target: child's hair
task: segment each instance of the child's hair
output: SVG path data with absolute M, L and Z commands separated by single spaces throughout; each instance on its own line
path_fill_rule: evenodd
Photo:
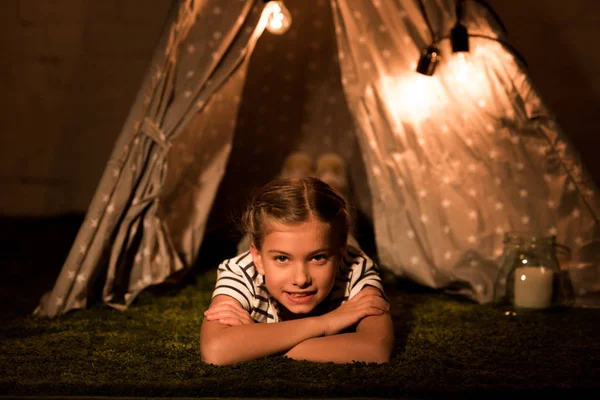
M 274 180 L 265 185 L 256 192 L 249 202 L 242 218 L 242 231 L 249 235 L 250 241 L 260 251 L 265 232 L 265 227 L 270 221 L 285 224 L 299 224 L 308 220 L 312 217 L 331 226 L 335 245 L 339 248 L 346 243 L 350 227 L 350 218 L 347 202 L 341 194 L 323 181 L 313 177 Z

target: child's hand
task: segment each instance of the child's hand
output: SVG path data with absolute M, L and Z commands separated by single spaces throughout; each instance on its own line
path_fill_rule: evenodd
M 383 297 L 381 292 L 376 288 L 368 287 L 363 289 L 356 295 L 348 301 L 336 309 L 320 317 L 326 322 L 325 336 L 334 335 L 355 324 L 365 317 L 373 315 L 380 315 L 390 310 L 389 304 Z
M 237 325 L 250 324 L 254 323 L 249 313 L 235 300 L 231 298 L 231 301 L 222 301 L 216 304 L 212 304 L 204 313 L 205 318 L 210 321 L 218 321 L 219 323 L 232 326 Z

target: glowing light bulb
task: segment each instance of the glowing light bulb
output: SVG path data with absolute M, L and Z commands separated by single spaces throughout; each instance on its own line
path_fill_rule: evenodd
M 467 84 L 469 80 L 473 78 L 472 73 L 473 67 L 471 59 L 468 53 L 462 52 L 455 54 L 451 63 L 452 77 L 453 79 L 461 84 Z
M 270 7 L 270 14 L 268 18 L 267 23 L 266 29 L 271 33 L 280 35 L 286 32 L 290 28 L 292 19 L 291 15 L 289 11 L 285 6 L 282 1 L 272 1 L 267 4 L 267 7 Z
M 447 101 L 444 95 L 442 86 L 436 76 L 427 76 L 415 73 L 398 76 L 383 77 L 381 84 L 382 90 L 385 97 L 385 101 L 393 117 L 399 124 L 403 121 L 409 120 L 414 122 L 419 123 L 429 118 L 439 112 L 447 106 Z
M 462 96 L 468 96 L 469 101 L 475 101 L 481 107 L 485 107 L 488 101 L 490 95 L 489 80 L 485 74 L 486 64 L 480 60 L 482 58 L 474 54 L 463 52 L 453 54 L 447 65 L 447 73 L 444 77 L 451 83 L 451 87 L 455 90 Z

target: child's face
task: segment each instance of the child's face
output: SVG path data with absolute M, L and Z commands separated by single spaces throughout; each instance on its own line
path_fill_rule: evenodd
M 333 243 L 330 225 L 311 218 L 306 222 L 296 225 L 286 225 L 275 223 L 269 224 L 267 233 L 264 237 L 262 247 L 260 251 L 252 245 L 251 252 L 255 266 L 260 274 L 264 275 L 266 287 L 271 295 L 292 314 L 308 314 L 327 297 L 333 286 L 338 265 L 339 248 Z

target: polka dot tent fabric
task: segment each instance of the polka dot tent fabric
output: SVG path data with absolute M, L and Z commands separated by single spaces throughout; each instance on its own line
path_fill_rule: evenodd
M 267 16 L 262 13 L 265 3 L 248 0 L 231 2 L 225 10 L 219 0 L 202 1 L 181 0 L 174 9 L 166 24 L 167 28 L 156 48 L 151 65 L 117 142 L 75 242 L 52 290 L 43 296 L 35 313 L 52 317 L 73 309 L 84 308 L 95 287 L 101 287 L 104 303 L 119 309 L 125 309 L 144 288 L 170 280 L 177 280 L 190 268 L 204 232 L 205 222 L 231 149 L 234 121 L 245 79 L 249 58 L 265 26 Z
M 293 151 L 307 152 L 315 162 L 322 154 L 333 152 L 341 155 L 348 162 L 351 196 L 353 202 L 365 216 L 371 213 L 371 202 L 361 152 L 358 145 L 354 122 L 348 108 L 341 81 L 334 28 L 330 4 L 327 0 L 317 0 L 310 2 L 294 0 L 285 2 L 293 17 L 290 29 L 283 35 L 275 35 L 266 31 L 260 38 L 252 55 L 237 122 L 231 158 L 215 204 L 210 224 L 211 228 L 218 229 L 232 209 L 239 213 L 243 207 L 250 190 L 267 182 L 278 174 L 286 157 Z
M 456 20 L 453 0 L 425 0 L 425 11 L 416 0 L 284 0 L 292 16 L 292 25 L 284 35 L 273 35 L 264 29 L 273 3 L 260 0 L 231 0 L 225 9 L 220 0 L 180 1 L 156 50 L 153 62 L 120 136 L 85 221 L 52 291 L 43 297 L 36 313 L 52 317 L 85 306 L 98 277 L 104 277 L 102 299 L 114 308 L 125 309 L 144 288 L 170 280 L 175 282 L 194 265 L 204 234 L 228 227 L 228 217 L 240 212 L 250 190 L 278 176 L 287 154 L 303 150 L 314 160 L 333 151 L 347 162 L 348 196 L 359 214 L 372 223 L 380 263 L 395 274 L 433 288 L 444 288 L 482 303 L 489 302 L 506 231 L 525 231 L 557 236 L 557 241 L 571 249 L 573 265 L 586 262 L 594 279 L 579 279 L 578 294 L 600 289 L 599 194 L 573 149 L 536 92 L 521 62 L 502 44 L 506 39 L 491 13 L 477 2 L 466 2 L 463 21 L 472 35 L 468 57 L 453 56 L 447 36 Z M 433 76 L 425 77 L 415 72 L 421 50 L 431 44 L 435 35 L 442 59 Z
M 597 189 L 550 113 L 536 93 L 526 71 L 504 43 L 508 43 L 492 14 L 476 2 L 466 2 L 463 22 L 471 33 L 468 56 L 453 55 L 447 37 L 456 21 L 454 1 L 426 1 L 422 10 L 416 1 L 339 1 L 332 2 L 343 82 L 348 104 L 360 133 L 358 137 L 365 161 L 372 200 L 377 246 L 381 262 L 397 274 L 434 288 L 447 288 L 481 302 L 491 300 L 505 233 L 511 231 L 529 232 L 541 236 L 555 235 L 560 243 L 573 250 L 573 261 L 587 259 L 595 284 L 575 288 L 580 294 L 598 287 L 597 268 L 600 254 L 599 227 L 600 204 Z M 432 37 L 440 38 L 437 45 L 443 59 L 432 77 L 415 73 L 421 50 L 432 43 Z

